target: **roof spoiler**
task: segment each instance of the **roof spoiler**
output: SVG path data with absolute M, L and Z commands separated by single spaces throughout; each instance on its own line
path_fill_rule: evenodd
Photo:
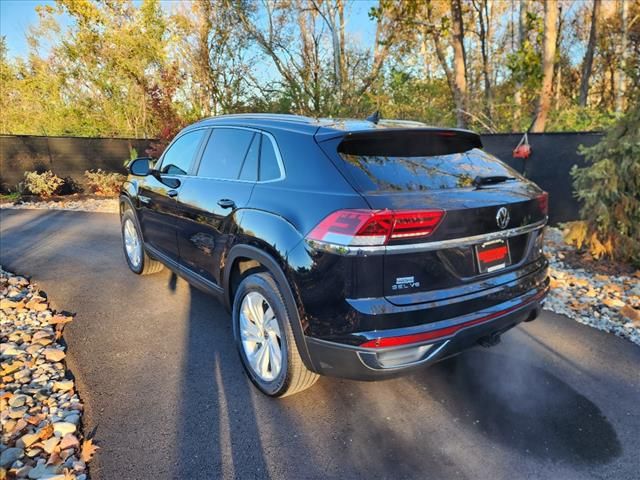
M 478 134 L 466 130 L 452 129 L 424 128 L 412 128 L 408 129 L 387 129 L 350 132 L 344 135 L 338 147 L 339 153 L 368 156 L 404 156 L 408 157 L 445 155 L 465 152 L 475 148 L 482 148 L 482 142 Z

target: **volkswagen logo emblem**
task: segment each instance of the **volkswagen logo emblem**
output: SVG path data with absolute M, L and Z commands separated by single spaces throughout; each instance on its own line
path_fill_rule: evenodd
M 496 221 L 499 228 L 503 229 L 507 227 L 509 223 L 510 219 L 510 216 L 508 211 L 506 207 L 502 207 L 498 209 L 496 216 Z

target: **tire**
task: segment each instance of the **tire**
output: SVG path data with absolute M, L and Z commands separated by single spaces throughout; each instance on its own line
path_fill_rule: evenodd
M 274 397 L 286 397 L 311 387 L 320 376 L 306 368 L 298 350 L 291 326 L 292 314 L 287 309 L 283 293 L 272 275 L 266 271 L 249 275 L 242 280 L 235 294 L 232 313 L 234 338 L 244 369 L 254 385 L 266 395 Z M 265 320 L 262 324 L 262 337 L 258 333 L 253 337 L 253 327 L 247 328 L 249 322 L 260 329 L 260 322 L 251 321 L 257 316 L 252 313 L 262 310 Z M 280 344 L 280 368 L 277 370 L 277 356 L 271 347 Z M 267 362 L 254 361 L 260 357 L 262 351 L 269 358 L 268 363 L 269 368 L 262 368 Z M 253 342 L 251 338 L 265 338 L 264 342 Z M 270 316 L 269 309 L 273 312 L 275 318 Z M 260 296 L 266 303 L 261 304 Z M 278 341 L 274 343 L 274 334 Z M 277 327 L 273 324 L 275 320 Z
M 139 275 L 147 275 L 159 272 L 163 269 L 164 265 L 160 262 L 149 257 L 145 250 L 142 236 L 135 214 L 131 209 L 127 207 L 124 212 L 121 219 L 121 228 L 123 248 L 125 259 L 131 271 Z M 132 241 L 138 242 L 132 245 Z M 135 240 L 131 239 L 135 236 Z M 134 249 L 136 253 L 133 253 Z

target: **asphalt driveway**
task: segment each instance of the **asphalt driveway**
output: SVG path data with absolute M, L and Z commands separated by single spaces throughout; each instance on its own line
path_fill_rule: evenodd
M 69 346 L 68 360 L 86 406 L 84 432 L 94 431 L 102 448 L 91 466 L 92 479 L 237 478 L 488 478 L 637 479 L 640 467 L 640 347 L 545 311 L 540 319 L 512 330 L 496 348 L 474 350 L 408 377 L 370 384 L 323 377 L 312 389 L 283 400 L 271 400 L 256 392 L 244 375 L 233 346 L 229 315 L 218 303 L 165 270 L 154 276 L 138 277 L 128 271 L 121 251 L 118 215 L 96 213 L 1 210 L 0 215 L 0 263 L 10 271 L 30 275 L 51 298 L 53 307 L 78 314 L 64 332 Z

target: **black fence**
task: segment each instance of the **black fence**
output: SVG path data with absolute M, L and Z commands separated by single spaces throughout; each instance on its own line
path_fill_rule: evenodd
M 25 171 L 42 170 L 51 170 L 60 177 L 70 177 L 82 184 L 84 171 L 91 169 L 124 172 L 124 163 L 129 158 L 132 147 L 142 156 L 153 140 L 131 139 L 62 137 L 16 136 L 0 136 L 0 184 L 3 189 L 13 190 L 23 178 Z M 573 165 L 584 166 L 584 158 L 578 154 L 579 145 L 592 146 L 600 141 L 602 133 L 587 132 L 583 133 L 561 133 L 529 134 L 529 141 L 532 146 L 532 155 L 526 160 L 512 158 L 512 152 L 523 134 L 501 134 L 483 135 L 482 139 L 485 149 L 501 159 L 548 191 L 550 196 L 550 222 L 554 223 L 578 219 L 579 206 L 573 194 L 570 172 Z
M 153 140 L 118 138 L 49 137 L 43 136 L 16 136 L 0 135 L 0 187 L 4 190 L 14 190 L 17 184 L 23 180 L 25 171 L 37 171 L 50 170 L 60 177 L 70 177 L 83 185 L 85 171 L 99 168 L 106 171 L 125 172 L 124 164 L 130 157 L 130 150 L 134 147 L 140 156 L 144 156 L 144 152 Z
M 485 150 L 493 154 L 536 183 L 549 193 L 550 224 L 579 219 L 579 204 L 573 195 L 572 179 L 569 172 L 574 165 L 585 166 L 585 158 L 577 153 L 580 145 L 587 147 L 597 144 L 602 139 L 602 133 L 592 132 L 578 132 L 576 133 L 554 133 L 532 134 L 527 135 L 533 150 L 531 156 L 526 160 L 512 158 L 512 152 L 522 137 L 522 134 L 502 134 L 482 135 L 482 139 Z

